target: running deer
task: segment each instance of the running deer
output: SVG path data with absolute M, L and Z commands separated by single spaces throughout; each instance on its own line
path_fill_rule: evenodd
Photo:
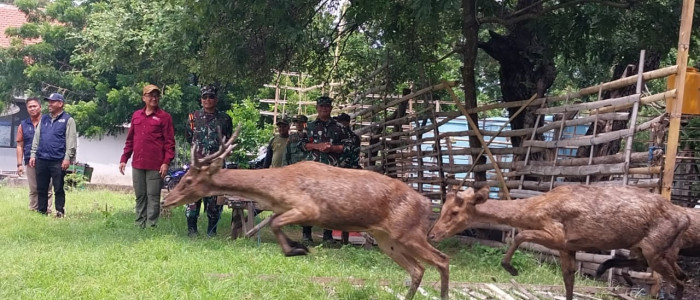
M 522 200 L 508 201 L 487 201 L 489 189 L 485 187 L 476 192 L 471 188 L 459 192 L 453 191 L 448 194 L 438 220 L 430 231 L 429 236 L 432 240 L 438 241 L 464 230 L 474 223 L 491 223 L 509 225 L 520 229 L 512 244 L 507 250 L 501 264 L 514 277 L 519 273 L 510 263 L 512 256 L 519 245 L 524 242 L 533 242 L 559 251 L 567 300 L 573 299 L 574 276 L 576 271 L 575 258 L 576 251 L 607 250 L 624 248 L 637 249 L 649 263 L 651 267 L 676 285 L 676 299 L 681 299 L 684 287 L 682 280 L 686 277 L 676 263 L 682 234 L 688 228 L 690 220 L 684 211 L 659 195 L 632 187 L 610 186 L 567 185 L 558 187 L 547 193 Z
M 423 261 L 438 268 L 441 279 L 441 298 L 448 299 L 449 269 L 449 258 L 429 244 L 427 234 L 429 226 L 430 201 L 401 181 L 370 171 L 334 167 L 315 162 L 302 162 L 280 168 L 252 170 L 222 169 L 223 160 L 234 148 L 233 142 L 238 135 L 238 131 L 215 153 L 200 159 L 195 159 L 193 149 L 190 169 L 177 186 L 163 200 L 162 207 L 171 207 L 193 202 L 202 197 L 223 194 L 243 197 L 257 202 L 260 206 L 273 211 L 270 226 L 285 256 L 307 255 L 310 250 L 300 243 L 291 240 L 281 231 L 281 227 L 292 224 L 308 225 L 347 231 L 365 231 L 373 235 L 380 249 L 409 273 L 412 281 L 406 299 L 412 299 L 423 277 L 424 268 L 419 261 Z
M 680 249 L 679 254 L 683 256 L 696 257 L 700 257 L 700 212 L 693 208 L 683 208 L 689 217 L 690 221 L 689 227 L 680 237 Z M 629 258 L 621 257 L 616 257 L 602 263 L 598 268 L 596 272 L 596 277 L 602 276 L 608 268 L 621 268 L 626 267 L 642 271 L 648 269 L 648 263 L 638 251 L 631 251 Z M 651 295 L 657 295 L 659 290 L 660 282 L 652 285 Z M 630 277 L 623 274 L 623 277 L 629 285 L 633 284 Z

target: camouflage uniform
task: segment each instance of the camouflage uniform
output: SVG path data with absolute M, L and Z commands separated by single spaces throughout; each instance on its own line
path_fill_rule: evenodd
M 224 140 L 231 136 L 233 128 L 232 119 L 225 113 L 217 110 L 215 113 L 207 113 L 203 109 L 189 113 L 186 134 L 187 142 L 194 146 L 198 146 L 194 157 L 199 158 L 218 151 L 220 145 L 218 139 L 217 126 L 220 126 L 222 135 Z M 207 214 L 208 220 L 207 234 L 211 236 L 216 234 L 217 224 L 221 216 L 223 205 L 217 205 L 216 196 L 209 196 L 199 200 L 186 206 L 185 214 L 187 219 L 188 229 L 191 233 L 197 231 L 197 221 L 199 216 L 201 203 L 204 202 L 204 208 Z
M 338 165 L 343 168 L 350 168 L 359 169 L 360 167 L 359 163 L 360 155 L 360 148 L 361 140 L 359 136 L 349 129 L 348 130 L 352 144 L 351 150 L 350 148 L 348 152 L 344 150 L 340 157 Z
M 306 135 L 300 142 L 299 147 L 304 150 L 304 144 L 311 143 L 315 144 L 329 142 L 333 145 L 343 145 L 343 153 L 324 153 L 317 150 L 312 150 L 307 152 L 306 160 L 310 160 L 334 166 L 339 166 L 340 157 L 346 155 L 350 155 L 355 147 L 352 140 L 351 135 L 348 129 L 332 119 L 324 122 L 318 119 L 308 124 Z
M 289 135 L 286 152 L 286 156 L 285 160 L 287 165 L 290 165 L 302 161 L 306 160 L 307 153 L 304 149 L 299 147 L 300 140 L 306 139 L 306 132 L 296 132 Z
M 333 145 L 343 145 L 343 151 L 340 153 L 326 153 L 316 150 L 307 151 L 306 160 L 314 161 L 334 166 L 339 166 L 340 158 L 342 156 L 351 154 L 354 147 L 349 129 L 332 118 L 326 121 L 318 119 L 309 123 L 307 129 L 305 137 L 301 139 L 298 147 L 304 150 L 307 143 L 317 144 L 329 142 Z M 332 99 L 325 97 L 321 97 L 317 99 L 317 105 L 331 105 Z M 331 229 L 324 229 L 323 234 L 323 240 L 328 241 L 333 240 Z M 311 226 L 304 226 L 302 233 L 305 240 L 308 235 L 310 241 Z

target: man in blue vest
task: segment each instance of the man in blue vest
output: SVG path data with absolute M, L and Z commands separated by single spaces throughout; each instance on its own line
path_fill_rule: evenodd
M 38 125 L 41 119 L 41 104 L 39 98 L 34 97 L 30 97 L 25 100 L 27 111 L 30 117 L 21 121 L 20 125 L 17 130 L 16 140 L 17 170 L 19 177 L 26 173 L 29 189 L 29 209 L 33 211 L 38 211 L 38 200 L 36 176 L 35 168 L 29 166 L 31 147 L 35 133 L 35 129 Z M 49 193 L 48 207 L 47 212 L 51 214 L 51 193 Z
M 53 93 L 46 99 L 49 103 L 49 115 L 43 115 L 36 130 L 32 145 L 29 165 L 36 168 L 36 172 L 38 199 L 38 213 L 47 214 L 47 210 L 49 183 L 53 184 L 55 199 L 56 217 L 61 218 L 65 215 L 64 205 L 65 201 L 64 180 L 67 169 L 76 156 L 77 140 L 76 124 L 73 118 L 67 113 L 63 111 L 64 105 L 64 96 L 58 93 Z

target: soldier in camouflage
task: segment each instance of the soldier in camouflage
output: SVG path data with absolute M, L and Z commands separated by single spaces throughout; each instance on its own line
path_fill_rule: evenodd
M 208 85 L 201 88 L 201 101 L 202 109 L 189 113 L 186 134 L 187 142 L 196 147 L 195 158 L 201 158 L 218 150 L 220 145 L 218 138 L 217 127 L 220 127 L 223 138 L 225 140 L 232 135 L 233 128 L 232 119 L 224 112 L 218 110 L 217 107 L 218 100 L 217 95 L 217 88 L 212 85 Z M 208 220 L 207 234 L 209 237 L 216 235 L 217 224 L 220 218 L 223 209 L 223 205 L 217 205 L 216 196 L 210 196 L 201 199 L 194 203 L 187 205 L 185 211 L 189 236 L 194 236 L 198 235 L 197 222 L 199 215 L 201 203 L 204 202 L 204 208 L 207 214 Z
M 332 99 L 326 96 L 318 97 L 316 107 L 318 116 L 316 120 L 308 124 L 306 137 L 302 139 L 299 145 L 303 150 L 308 151 L 306 159 L 334 166 L 338 166 L 340 155 L 349 155 L 353 150 L 353 143 L 348 129 L 331 118 L 332 103 Z M 323 237 L 323 241 L 333 241 L 332 231 L 324 228 Z
M 340 157 L 339 166 L 343 168 L 348 168 L 359 169 L 360 149 L 361 140 L 359 136 L 353 132 L 350 123 L 351 119 L 349 115 L 345 113 L 341 113 L 343 114 L 338 115 L 336 119 L 338 123 L 339 123 L 347 128 L 351 137 L 353 146 L 351 150 L 347 156 L 345 150 Z
M 296 132 L 289 135 L 286 152 L 286 158 L 285 158 L 287 165 L 290 165 L 306 159 L 307 152 L 299 146 L 298 148 L 299 143 L 302 139 L 306 138 L 306 126 L 308 119 L 305 115 L 298 115 L 291 119 L 295 127 Z

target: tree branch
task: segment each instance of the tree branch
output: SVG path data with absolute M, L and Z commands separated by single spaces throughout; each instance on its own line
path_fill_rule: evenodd
M 603 0 L 575 0 L 550 6 L 543 9 L 542 11 L 533 13 L 526 13 L 526 11 L 531 10 L 536 5 L 542 4 L 545 0 L 541 0 L 527 7 L 517 11 L 503 18 L 497 17 L 487 17 L 479 19 L 479 24 L 483 24 L 492 23 L 501 24 L 505 26 L 536 18 L 554 11 L 574 6 L 580 4 L 585 4 L 589 3 L 602 5 L 615 8 L 624 9 L 631 7 L 632 3 L 638 1 L 636 0 L 618 2 Z

